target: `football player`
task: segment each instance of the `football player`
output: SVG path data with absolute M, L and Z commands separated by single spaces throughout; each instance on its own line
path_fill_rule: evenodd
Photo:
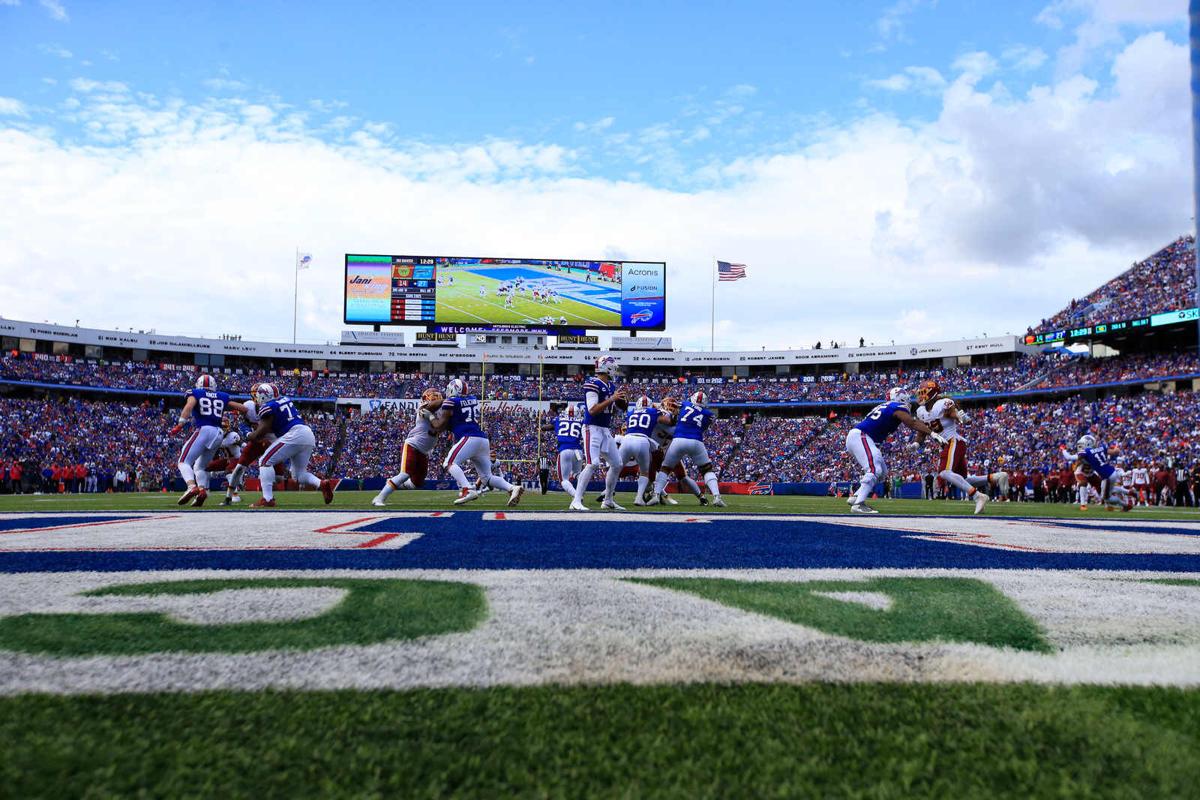
M 223 415 L 226 410 L 238 410 L 244 407 L 240 403 L 231 402 L 227 393 L 218 391 L 216 381 L 211 375 L 203 374 L 197 378 L 194 388 L 187 393 L 185 403 L 175 426 L 170 429 L 170 435 L 178 434 L 190 420 L 195 428 L 181 449 L 177 467 L 187 486 L 187 490 L 177 501 L 178 505 L 191 504 L 196 507 L 202 506 L 207 498 L 209 479 L 207 468 L 220 446 L 223 436 Z
M 863 419 L 847 432 L 846 449 L 863 470 L 858 490 L 848 499 L 852 513 L 874 514 L 879 512 L 869 506 L 866 502 L 877 483 L 884 480 L 887 474 L 887 466 L 879 445 L 894 433 L 900 425 L 904 425 L 945 445 L 947 440 L 927 424 L 913 417 L 910 410 L 910 397 L 903 388 L 897 387 L 889 390 L 888 401 L 873 408 Z
M 569 508 L 576 511 L 589 511 L 582 501 L 588 484 L 602 458 L 607 464 L 606 484 L 601 508 L 621 511 L 626 510 L 615 503 L 613 494 L 621 468 L 618 450 L 611 431 L 613 409 L 621 410 L 627 401 L 627 389 L 614 385 L 618 374 L 618 364 L 613 356 L 602 356 L 596 360 L 596 373 L 584 383 L 583 449 L 585 464 L 577 483 L 574 498 Z
M 483 485 L 509 493 L 508 506 L 517 506 L 525 489 L 521 486 L 514 486 L 500 476 L 493 474 L 489 439 L 480 426 L 481 406 L 478 398 L 467 393 L 467 386 L 465 380 L 454 378 L 447 386 L 439 412 L 432 422 L 432 428 L 436 433 L 449 428 L 455 440 L 443 464 L 460 487 L 460 496 L 454 500 L 454 505 L 461 505 L 479 498 L 482 494 L 473 488 L 462 468 L 467 463 L 473 464 Z
M 1078 491 L 1080 510 L 1087 510 L 1090 490 L 1094 488 L 1102 502 L 1110 509 L 1118 507 L 1127 512 L 1134 507 L 1134 498 L 1123 485 L 1123 473 L 1111 463 L 1110 458 L 1116 451 L 1100 447 L 1095 437 L 1086 433 L 1077 442 L 1077 453 L 1069 453 L 1064 445 L 1060 450 L 1066 460 L 1075 464 L 1074 470 Z
M 618 450 L 618 462 L 623 465 L 632 461 L 638 466 L 638 487 L 634 505 L 641 506 L 647 505 L 645 497 L 649 482 L 649 476 L 652 453 L 656 446 L 653 441 L 652 435 L 661 413 L 648 396 L 642 395 L 628 412 L 626 419 L 626 429 Z
M 232 427 L 231 421 L 227 418 L 222 421 L 223 436 L 220 445 L 214 458 L 207 466 L 206 470 L 210 475 L 214 472 L 225 472 L 232 473 L 243 449 L 243 438 L 240 432 Z M 229 499 L 229 503 L 222 502 L 222 506 L 240 502 L 240 496 L 227 478 L 227 486 L 226 495 Z
M 975 505 L 975 514 L 981 513 L 989 500 L 987 492 L 977 489 L 967 478 L 967 442 L 958 432 L 958 426 L 966 422 L 969 417 L 948 397 L 942 396 L 940 384 L 931 379 L 923 382 L 918 389 L 917 418 L 947 441 L 941 448 L 938 476 L 948 484 L 960 489 Z M 928 434 L 918 433 L 918 443 L 923 442 Z
M 221 504 L 227 506 L 232 504 L 243 484 L 246 470 L 259 459 L 274 440 L 274 434 L 269 433 L 260 439 L 251 441 L 244 437 L 241 451 L 227 481 L 226 495 Z M 254 383 L 251 388 L 249 400 L 241 405 L 242 413 L 253 429 L 258 427 L 261 420 L 258 411 L 258 404 L 255 398 L 261 383 Z
M 582 468 L 584 460 L 581 441 L 583 426 L 581 405 L 574 403 L 566 403 L 559 415 L 552 420 L 549 430 L 555 435 L 557 450 L 556 463 L 559 483 L 563 491 L 573 498 L 576 490 L 573 481 Z
M 710 458 L 702 440 L 703 435 L 715 418 L 715 414 L 707 408 L 708 398 L 704 392 L 698 390 L 680 407 L 674 430 L 673 439 L 664 457 L 662 469 L 656 477 L 654 495 L 648 503 L 652 505 L 666 502 L 666 486 L 669 479 L 668 473 L 681 463 L 684 457 L 688 457 L 697 468 L 712 497 L 712 505 L 719 507 L 727 506 L 720 495 L 717 477 L 713 469 Z
M 306 424 L 290 399 L 282 395 L 273 384 L 263 383 L 259 387 L 255 397 L 260 421 L 257 428 L 250 434 L 250 441 L 260 440 L 273 433 L 275 440 L 258 460 L 258 465 L 262 496 L 251 508 L 274 508 L 276 504 L 273 496 L 276 465 L 289 462 L 292 475 L 301 487 L 308 486 L 321 491 L 325 504 L 330 504 L 334 496 L 335 481 L 319 478 L 308 471 L 307 466 L 316 447 L 316 440 L 311 428 Z
M 399 472 L 386 480 L 381 490 L 372 501 L 372 506 L 385 507 L 388 496 L 394 491 L 402 489 L 418 489 L 423 487 L 427 474 L 429 456 L 436 444 L 437 434 L 433 428 L 434 415 L 439 411 L 445 399 L 439 391 L 433 388 L 424 390 L 417 408 L 415 421 L 403 444 Z

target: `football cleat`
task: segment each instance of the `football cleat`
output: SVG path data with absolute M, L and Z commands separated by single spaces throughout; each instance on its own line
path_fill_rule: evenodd
M 850 510 L 852 513 L 869 514 L 878 514 L 879 512 L 869 506 L 865 503 L 853 504 Z
M 724 500 L 720 497 L 715 497 L 710 503 L 715 507 L 725 508 L 727 506 Z
M 453 501 L 453 505 L 463 505 L 477 499 L 481 496 L 479 492 L 474 490 L 468 490 Z
M 613 500 L 607 500 L 601 504 L 601 508 L 606 510 L 621 511 L 626 511 L 626 509 L 618 504 Z
M 509 507 L 514 507 L 518 505 L 525 490 L 523 486 L 514 486 L 510 494 L 509 500 L 506 505 Z
M 261 498 L 248 507 L 252 509 L 269 508 L 276 508 L 276 501 L 273 499 L 268 500 Z
M 190 486 L 187 490 L 177 501 L 177 505 L 184 506 L 191 502 L 201 490 L 198 486 Z
M 573 500 L 570 504 L 568 508 L 572 511 L 586 512 L 590 510 L 577 500 Z
M 321 481 L 319 489 L 323 497 L 324 502 L 326 505 L 331 504 L 334 498 L 334 480 L 326 479 Z
M 372 499 L 372 506 L 379 507 L 384 507 L 387 505 L 385 500 L 378 495 Z
M 232 503 L 237 504 L 241 503 L 241 498 L 239 494 L 235 493 L 232 496 Z
M 231 506 L 233 502 L 232 498 L 227 494 L 222 500 L 220 504 L 222 506 Z
M 705 496 L 701 495 L 698 498 L 699 504 L 702 506 L 707 506 L 710 501 Z
M 200 507 L 204 505 L 208 495 L 207 491 L 202 488 L 196 494 L 194 499 L 191 504 L 192 507 Z
M 679 505 L 678 501 L 669 495 L 664 493 L 662 496 L 662 503 L 669 505 Z
M 981 491 L 976 491 L 974 497 L 975 509 L 974 514 L 980 514 L 989 501 L 990 499 L 988 495 Z
M 644 507 L 648 506 L 649 504 L 644 498 L 644 497 L 640 495 L 635 499 L 634 504 L 635 506 Z

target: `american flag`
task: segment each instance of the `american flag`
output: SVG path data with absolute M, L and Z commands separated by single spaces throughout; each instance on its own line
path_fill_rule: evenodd
M 717 261 L 718 281 L 736 281 L 747 277 L 746 268 L 745 264 Z

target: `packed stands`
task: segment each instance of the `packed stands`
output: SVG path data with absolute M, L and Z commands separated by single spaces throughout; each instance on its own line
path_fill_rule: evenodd
M 1192 235 L 1178 239 L 1144 260 L 1134 263 L 1128 270 L 1082 298 L 1073 299 L 1069 305 L 1039 325 L 1036 332 L 1054 331 L 1108 321 L 1117 321 L 1147 316 L 1161 312 L 1191 308 L 1195 305 L 1195 244 Z

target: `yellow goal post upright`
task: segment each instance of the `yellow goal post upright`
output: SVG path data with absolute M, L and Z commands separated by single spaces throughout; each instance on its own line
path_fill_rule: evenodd
M 543 453 L 543 433 L 542 429 L 543 415 L 542 404 L 544 396 L 544 359 L 539 354 L 538 363 L 537 390 L 537 410 L 531 415 L 535 421 L 536 429 L 536 449 L 531 459 L 519 453 L 515 456 L 504 457 L 503 442 L 492 440 L 493 464 L 505 466 L 506 475 L 517 471 L 518 465 L 532 465 L 529 474 L 519 475 L 519 479 L 523 481 L 536 480 Z M 481 423 L 486 422 L 488 399 L 488 363 L 487 354 L 485 352 L 482 356 L 480 383 L 481 387 L 480 403 L 481 411 Z M 494 398 L 489 402 L 498 403 L 506 402 L 501 398 Z

